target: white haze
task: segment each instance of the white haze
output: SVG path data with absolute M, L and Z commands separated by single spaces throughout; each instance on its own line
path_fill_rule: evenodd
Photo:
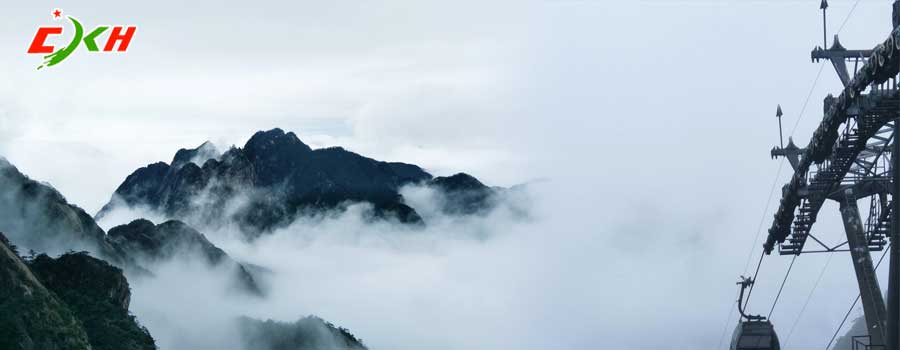
M 737 276 L 751 271 L 759 254 L 758 227 L 766 229 L 779 196 L 767 200 L 772 184 L 784 184 L 790 175 L 767 156 L 777 137 L 775 104 L 785 107 L 785 133 L 803 145 L 821 118 L 821 98 L 841 86 L 827 66 L 802 117 L 801 110 L 820 66 L 809 62 L 809 50 L 821 40 L 819 1 L 722 1 L 641 1 L 393 2 L 389 4 L 291 1 L 224 2 L 212 1 L 134 3 L 102 1 L 80 4 L 33 1 L 1 4 L 5 20 L 0 29 L 0 151 L 28 175 L 50 182 L 77 204 L 95 212 L 129 173 L 141 165 L 169 159 L 178 148 L 193 147 L 208 139 L 225 144 L 239 144 L 255 131 L 279 126 L 315 146 L 338 145 L 377 159 L 418 163 L 439 176 L 463 170 L 493 185 L 509 185 L 545 177 L 553 180 L 534 186 L 532 221 L 516 224 L 501 216 L 457 225 L 438 225 L 415 235 L 381 226 L 361 229 L 353 217 L 333 219 L 309 228 L 301 223 L 250 246 L 234 241 L 228 231 L 203 233 L 237 258 L 264 263 L 285 262 L 274 283 L 294 289 L 274 291 L 273 300 L 254 307 L 213 297 L 218 290 L 214 276 L 192 278 L 191 270 L 172 267 L 155 282 L 135 282 L 134 310 L 166 346 L 180 338 L 228 339 L 217 316 L 247 311 L 252 316 L 291 320 L 312 313 L 348 328 L 375 348 L 497 349 L 514 347 L 542 349 L 714 349 L 733 328 Z M 787 347 L 822 349 L 857 293 L 848 256 L 839 254 L 830 259 L 821 282 L 816 282 L 828 257 L 816 254 L 799 258 L 772 318 Z M 91 23 L 137 23 L 141 28 L 127 55 L 91 57 L 80 51 L 53 70 L 33 71 L 41 59 L 23 54 L 35 26 L 49 24 L 48 11 L 56 6 Z M 883 38 L 889 26 L 889 1 L 862 1 L 840 35 L 847 48 L 869 48 Z M 765 259 L 750 308 L 752 313 L 767 313 L 790 258 L 771 256 Z M 842 241 L 836 205 L 827 204 L 816 228 L 829 243 Z M 834 34 L 856 1 L 831 1 L 829 31 Z M 189 335 L 177 333 L 178 320 L 155 309 L 197 321 Z
M 645 253 L 627 245 L 640 239 L 596 230 L 604 224 L 599 216 L 584 211 L 589 199 L 570 196 L 575 187 L 550 181 L 530 184 L 524 193 L 508 197 L 487 216 L 449 217 L 438 213 L 441 197 L 426 187 L 407 187 L 402 191 L 412 207 L 419 208 L 428 224 L 424 230 L 386 221 L 373 223 L 365 219 L 366 204 L 350 205 L 344 213 L 303 219 L 249 243 L 235 231 L 219 227 L 198 227 L 208 238 L 239 261 L 248 262 L 271 270 L 262 276 L 270 295 L 260 301 L 228 291 L 227 273 L 209 273 L 196 265 L 175 262 L 154 270 L 159 278 L 135 280 L 132 310 L 150 330 L 163 349 L 240 349 L 231 320 L 240 315 L 291 322 L 310 313 L 349 329 L 373 349 L 573 349 L 613 343 L 629 349 L 698 348 L 709 346 L 710 339 L 686 337 L 666 325 L 689 317 L 700 321 L 706 317 L 690 314 L 691 306 L 704 303 L 705 294 L 689 297 L 691 287 L 685 281 L 704 284 L 702 276 L 690 277 L 704 266 L 694 254 L 662 264 L 647 262 Z M 688 227 L 671 226 L 689 235 L 654 236 L 649 249 L 660 252 L 662 247 L 690 247 L 700 243 Z M 162 217 L 142 210 L 114 210 L 102 223 L 119 220 L 123 223 L 134 217 Z M 665 335 L 651 340 L 640 336 L 640 331 Z M 677 293 L 683 299 L 672 304 L 670 294 Z M 611 329 L 634 329 L 625 334 Z M 654 313 L 651 321 L 641 317 Z M 639 273 L 654 270 L 653 275 Z

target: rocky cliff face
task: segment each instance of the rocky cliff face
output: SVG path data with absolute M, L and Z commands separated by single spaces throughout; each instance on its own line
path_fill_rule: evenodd
M 490 207 L 493 190 L 466 174 L 432 180 L 432 175 L 412 164 L 381 162 L 338 148 L 312 149 L 290 132 L 274 129 L 258 132 L 241 148 L 232 148 L 217 158 L 207 143 L 193 150 L 179 150 L 171 164 L 157 163 L 136 170 L 119 186 L 110 202 L 96 215 L 99 219 L 118 206 L 146 207 L 173 218 L 200 225 L 213 225 L 228 222 L 236 223 L 250 238 L 290 223 L 299 216 L 337 209 L 348 202 L 367 202 L 373 205 L 371 217 L 421 225 L 422 219 L 414 208 L 407 205 L 398 190 L 403 186 L 410 184 L 432 185 L 440 191 L 447 190 L 448 205 L 447 212 L 454 214 L 471 214 Z
M 147 331 L 129 314 L 130 290 L 122 271 L 101 260 L 91 257 L 86 253 L 67 253 L 56 259 L 43 254 L 25 262 L 16 254 L 14 246 L 0 234 L 0 285 L 5 287 L 0 289 L 0 349 L 56 349 L 131 350 L 156 349 L 154 341 Z
M 184 259 L 199 258 L 203 260 L 211 267 L 220 267 L 232 269 L 235 281 L 235 287 L 258 296 L 263 295 L 262 289 L 257 283 L 249 268 L 235 261 L 225 252 L 210 242 L 204 235 L 180 221 L 168 221 L 158 225 L 144 219 L 137 219 L 128 224 L 115 227 L 109 230 L 109 239 L 113 245 L 123 252 L 139 261 L 154 263 L 176 259 Z
M 65 254 L 55 259 L 45 255 L 40 255 L 27 263 L 44 285 L 70 307 L 83 326 L 93 350 L 148 350 L 156 348 L 154 341 L 147 330 L 138 324 L 136 318 L 130 315 L 128 309 L 130 304 L 131 292 L 128 282 L 121 269 L 115 267 L 102 260 L 91 257 L 86 252 Z

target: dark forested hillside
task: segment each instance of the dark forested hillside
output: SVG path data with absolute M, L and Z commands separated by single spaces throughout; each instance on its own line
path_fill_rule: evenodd
M 85 252 L 65 254 L 55 259 L 42 254 L 27 263 L 29 267 L 45 286 L 69 306 L 83 326 L 93 350 L 130 350 L 155 349 L 155 343 L 148 331 L 138 324 L 136 318 L 129 313 L 131 290 L 122 270 L 103 261 L 92 257 Z
M 270 320 L 262 321 L 242 317 L 239 321 L 245 348 L 261 350 L 363 350 L 367 349 L 360 341 L 346 329 L 338 327 L 315 316 L 309 316 L 292 323 L 278 322 Z
M 156 349 L 154 341 L 147 331 L 140 326 L 134 317 L 129 314 L 130 290 L 122 271 L 84 253 L 70 253 L 54 259 L 42 254 L 27 262 L 18 256 L 14 246 L 0 233 L 0 287 L 0 336 L 0 349 L 20 350 L 43 349 L 94 349 L 123 350 Z
M 263 295 L 262 290 L 248 267 L 233 260 L 228 254 L 208 240 L 204 235 L 182 222 L 173 220 L 156 225 L 146 219 L 137 219 L 126 225 L 121 225 L 110 229 L 108 236 L 112 244 L 129 256 L 133 257 L 139 261 L 150 263 L 166 261 L 173 259 L 199 259 L 205 262 L 209 267 L 222 267 L 233 270 L 235 287 L 255 295 Z

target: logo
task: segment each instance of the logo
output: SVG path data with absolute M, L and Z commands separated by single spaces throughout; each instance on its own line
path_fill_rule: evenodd
M 63 26 L 39 26 L 27 51 L 28 54 L 39 54 L 43 55 L 44 62 L 36 68 L 39 70 L 45 67 L 50 67 L 60 63 L 68 57 L 83 43 L 87 52 L 96 53 L 126 52 L 136 31 L 137 26 L 116 25 L 110 26 L 102 25 L 96 27 L 85 35 L 84 28 L 80 21 L 71 16 L 64 16 L 71 23 L 74 33 L 70 42 L 56 50 L 54 46 L 48 43 L 49 37 L 62 35 L 64 30 Z M 62 12 L 59 8 L 51 12 L 54 21 L 62 20 Z M 111 28 L 104 43 L 100 37 Z M 98 45 L 98 39 L 103 44 L 102 51 Z

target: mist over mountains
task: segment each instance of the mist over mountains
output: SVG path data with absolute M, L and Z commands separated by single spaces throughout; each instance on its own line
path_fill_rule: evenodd
M 416 165 L 377 161 L 337 147 L 313 150 L 291 133 L 275 129 L 255 133 L 242 148 L 233 147 L 221 154 L 209 141 L 193 149 L 179 149 L 170 164 L 158 162 L 136 170 L 118 187 L 109 203 L 93 218 L 47 184 L 34 181 L 0 157 L 0 230 L 9 236 L 3 266 L 15 280 L 8 283 L 24 287 L 24 294 L 7 295 L 0 304 L 28 309 L 16 311 L 16 319 L 0 317 L 0 324 L 16 324 L 17 336 L 13 349 L 40 349 L 30 332 L 50 332 L 30 327 L 39 317 L 49 323 L 45 327 L 71 329 L 54 346 L 103 349 L 121 343 L 127 349 L 155 348 L 159 344 L 151 337 L 161 320 L 171 317 L 151 309 L 149 332 L 139 323 L 141 319 L 129 315 L 131 288 L 127 279 L 135 281 L 141 301 L 149 300 L 151 304 L 172 302 L 170 297 L 147 292 L 175 278 L 204 281 L 199 291 L 209 294 L 209 303 L 238 306 L 225 315 L 206 315 L 210 324 L 196 329 L 218 325 L 235 330 L 229 336 L 239 335 L 240 349 L 366 349 L 361 340 L 346 330 L 318 317 L 295 315 L 292 321 L 261 321 L 242 315 L 255 314 L 253 305 L 266 301 L 271 293 L 284 296 L 282 267 L 271 264 L 264 266 L 241 260 L 259 255 L 238 247 L 240 258 L 232 257 L 227 250 L 279 232 L 290 231 L 298 224 L 315 228 L 317 222 L 358 218 L 360 227 L 379 235 L 382 230 L 421 231 L 430 225 L 447 225 L 447 221 L 489 216 L 509 196 L 521 193 L 521 188 L 493 188 L 464 173 L 436 178 Z M 163 330 L 164 344 L 180 347 L 203 343 L 201 332 L 187 337 Z M 128 331 L 108 331 L 98 327 L 115 324 Z M 524 217 L 525 209 L 511 205 L 510 212 Z M 109 278 L 78 282 L 92 275 Z M 101 219 L 110 226 L 107 232 L 97 224 Z M 123 336 L 118 340 L 109 340 L 109 332 Z M 227 243 L 226 250 L 216 245 L 215 241 Z M 212 240 L 203 231 L 215 233 Z M 228 241 L 237 236 L 242 243 Z M 195 332 L 181 328 L 173 332 Z M 32 298 L 39 298 L 24 304 L 22 300 Z
M 115 209 L 139 207 L 155 211 L 166 217 L 181 219 L 195 225 L 214 226 L 234 223 L 249 239 L 285 226 L 302 216 L 314 216 L 328 210 L 344 210 L 348 204 L 363 202 L 371 204 L 373 208 L 365 214 L 373 220 L 395 220 L 405 224 L 420 225 L 425 223 L 415 208 L 411 208 L 400 193 L 401 187 L 409 185 L 433 186 L 447 194 L 445 212 L 470 215 L 489 209 L 496 191 L 466 174 L 435 178 L 417 165 L 377 161 L 337 147 L 312 150 L 291 132 L 286 133 L 279 128 L 255 133 L 242 148 L 233 147 L 221 155 L 211 143 L 207 142 L 194 149 L 180 149 L 169 164 L 161 162 L 148 165 L 133 172 L 116 190 L 112 198 L 96 216 L 99 221 Z
M 130 259 L 108 240 L 105 233 L 84 210 L 68 202 L 63 195 L 50 186 L 30 179 L 5 159 L 0 156 L 0 220 L 0 231 L 4 232 L 12 242 L 26 251 L 31 250 L 56 255 L 69 250 L 89 251 L 113 263 L 132 266 Z
M 469 215 L 488 210 L 498 189 L 490 188 L 466 174 L 435 178 L 416 165 L 394 162 L 377 161 L 337 147 L 312 150 L 293 133 L 277 129 L 255 133 L 242 148 L 233 147 L 221 155 L 209 141 L 194 149 L 180 149 L 169 164 L 161 162 L 148 165 L 133 172 L 116 190 L 112 198 L 95 216 L 99 221 L 116 209 L 137 207 L 155 211 L 166 217 L 183 220 L 193 225 L 212 226 L 235 224 L 249 239 L 285 226 L 302 216 L 314 216 L 330 210 L 343 211 L 349 204 L 363 202 L 373 206 L 365 215 L 374 220 L 393 220 L 412 225 L 426 224 L 419 213 L 405 201 L 399 190 L 405 185 L 433 186 L 447 194 L 444 209 L 448 213 Z
M 253 295 L 262 296 L 264 292 L 251 272 L 252 268 L 235 261 L 225 252 L 211 243 L 205 236 L 194 229 L 179 221 L 172 220 L 156 225 L 145 219 L 137 219 L 126 225 L 117 226 L 109 230 L 108 235 L 109 240 L 125 254 L 141 261 L 147 261 L 153 263 L 175 259 L 199 259 L 211 267 L 219 267 L 233 270 L 234 286 L 238 289 Z

